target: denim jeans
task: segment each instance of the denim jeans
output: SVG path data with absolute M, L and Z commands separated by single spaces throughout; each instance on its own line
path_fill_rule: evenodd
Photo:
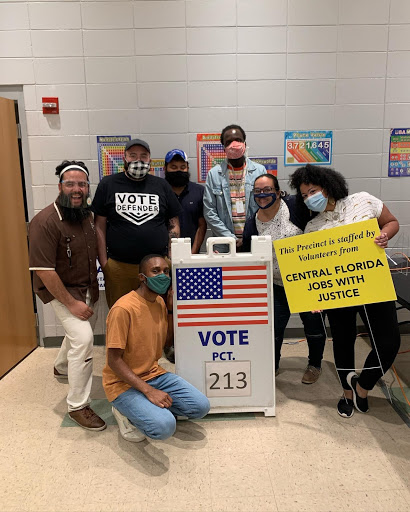
M 199 391 L 193 386 L 180 377 L 172 373 L 166 373 L 148 381 L 148 384 L 155 388 L 163 391 L 169 394 L 173 401 L 170 408 L 162 408 L 155 405 L 146 398 L 144 394 L 137 390 L 132 388 L 120 394 L 111 404 L 130 420 L 130 422 L 148 437 L 154 439 L 166 439 L 174 434 L 176 427 L 176 421 L 175 416 L 183 416 L 192 419 L 204 417 L 209 411 L 210 407 L 209 400 Z
M 308 364 L 320 368 L 326 339 L 326 335 L 320 314 L 314 314 L 310 312 L 301 312 L 299 315 L 303 323 L 309 351 L 308 360 Z M 278 369 L 281 355 L 281 349 L 283 341 L 285 329 L 290 317 L 290 312 L 287 299 L 285 292 L 284 287 L 274 284 L 274 317 L 275 339 L 275 353 L 276 369 Z

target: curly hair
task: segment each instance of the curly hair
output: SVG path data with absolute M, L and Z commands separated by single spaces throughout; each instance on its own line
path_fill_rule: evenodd
M 59 176 L 60 178 L 60 182 L 62 181 L 63 175 L 63 173 L 60 177 L 60 174 L 66 166 L 67 167 L 73 165 L 83 168 L 84 172 L 89 176 L 89 171 L 86 165 L 81 161 L 72 161 L 64 160 L 63 162 L 56 167 L 55 175 Z
M 229 125 L 224 128 L 221 133 L 220 140 L 221 144 L 224 145 L 224 142 L 223 142 L 225 134 L 228 130 L 235 129 L 239 130 L 242 133 L 244 141 L 246 141 L 246 134 L 242 127 L 238 125 L 234 124 L 230 125 Z
M 297 197 L 299 201 L 303 201 L 300 190 L 300 186 L 303 184 L 309 185 L 307 184 L 317 185 L 323 188 L 328 195 L 336 201 L 345 197 L 348 196 L 348 187 L 345 179 L 342 174 L 330 168 L 315 166 L 308 163 L 306 166 L 298 168 L 294 173 L 290 175 L 289 184 L 291 188 L 296 189 Z

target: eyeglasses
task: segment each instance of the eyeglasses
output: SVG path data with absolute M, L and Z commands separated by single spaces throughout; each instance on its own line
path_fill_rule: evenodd
M 83 189 L 88 187 L 90 183 L 87 181 L 81 181 L 77 182 L 71 181 L 62 180 L 61 183 L 63 183 L 68 189 L 73 188 L 76 186 Z
M 275 189 L 272 187 L 264 187 L 263 189 L 257 188 L 256 187 L 253 191 L 254 194 L 258 194 L 262 193 L 267 194 L 275 192 Z

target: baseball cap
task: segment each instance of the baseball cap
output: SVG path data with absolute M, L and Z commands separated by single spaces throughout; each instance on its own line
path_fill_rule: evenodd
M 144 141 L 140 139 L 135 139 L 128 141 L 125 147 L 125 151 L 126 151 L 130 148 L 135 145 L 139 145 L 143 147 L 150 153 L 150 148 L 147 142 Z
M 166 154 L 165 159 L 165 163 L 168 164 L 175 156 L 179 156 L 186 162 L 188 162 L 188 158 L 185 152 L 179 149 L 173 149 Z

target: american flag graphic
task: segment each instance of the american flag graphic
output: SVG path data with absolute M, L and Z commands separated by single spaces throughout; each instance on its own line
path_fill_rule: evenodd
M 267 268 L 263 265 L 254 265 L 250 266 L 233 266 L 190 268 L 176 268 L 177 322 L 178 327 L 234 325 L 268 324 Z

